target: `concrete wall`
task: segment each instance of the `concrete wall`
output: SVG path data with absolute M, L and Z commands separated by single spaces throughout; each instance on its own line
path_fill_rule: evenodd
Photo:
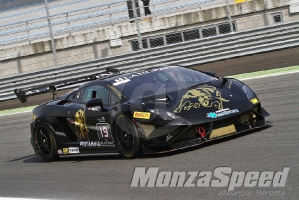
M 55 43 L 59 65 L 65 65 L 92 60 L 104 57 L 127 53 L 132 51 L 129 41 L 136 38 L 137 31 L 134 23 L 126 23 L 113 26 L 102 27 L 96 30 L 92 30 L 84 32 L 80 32 L 75 35 L 66 35 L 55 38 Z M 227 7 L 223 6 L 211 8 L 204 10 L 196 8 L 189 12 L 173 13 L 162 17 L 158 17 L 152 20 L 143 20 L 139 22 L 142 36 L 146 37 L 184 30 L 197 27 L 201 27 L 228 21 Z M 9 76 L 36 70 L 40 70 L 45 68 L 54 67 L 54 62 L 53 55 L 51 51 L 51 44 L 50 40 L 43 40 L 30 44 L 22 44 L 4 49 L 0 49 L 0 77 L 5 76 Z M 289 5 L 287 1 L 273 0 L 253 0 L 249 2 L 229 6 L 231 11 L 232 17 L 236 22 L 238 31 L 264 26 L 268 24 L 273 24 L 272 13 L 278 12 L 282 12 L 284 22 L 299 20 L 299 14 L 289 14 Z M 116 47 L 110 47 L 110 42 L 116 39 L 121 39 L 121 45 Z

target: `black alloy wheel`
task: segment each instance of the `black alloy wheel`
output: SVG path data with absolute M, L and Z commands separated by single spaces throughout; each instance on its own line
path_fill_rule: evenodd
M 35 131 L 34 140 L 38 154 L 46 161 L 51 162 L 57 160 L 59 157 L 57 153 L 57 145 L 54 136 L 53 132 L 47 123 L 43 122 L 39 122 L 36 127 Z
M 136 129 L 131 121 L 121 115 L 117 118 L 115 126 L 116 134 L 116 140 L 120 150 L 121 154 L 126 158 L 134 158 L 138 157 L 141 153 L 141 143 L 137 133 Z

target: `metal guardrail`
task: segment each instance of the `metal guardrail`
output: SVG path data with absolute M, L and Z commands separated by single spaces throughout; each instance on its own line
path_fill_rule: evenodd
M 13 92 L 15 88 L 21 89 L 38 86 L 42 84 L 48 84 L 66 79 L 73 78 L 96 73 L 103 70 L 107 67 L 117 68 L 121 70 L 136 68 L 144 66 L 152 66 L 162 64 L 172 64 L 190 66 L 225 59 L 253 54 L 298 46 L 299 46 L 299 21 L 275 25 L 217 36 L 169 45 L 115 56 L 102 58 L 87 62 L 63 66 L 58 69 L 53 68 L 27 73 L 20 74 L 16 76 L 3 77 L 0 82 L 0 101 L 16 98 Z
M 126 22 L 131 20 L 128 15 L 128 9 L 126 4 L 126 0 L 111 0 L 108 2 L 99 2 L 95 3 L 90 0 L 82 0 L 78 1 L 70 2 L 50 6 L 49 8 L 51 15 L 50 17 L 54 35 L 57 36 L 65 34 L 72 34 L 82 30 L 87 30 L 103 26 Z M 31 42 L 40 39 L 48 38 L 49 34 L 48 23 L 45 9 L 42 5 L 30 11 L 19 12 L 12 14 L 8 14 L 4 16 L 0 16 L 1 23 L 0 26 L 0 43 L 2 47 L 17 44 L 21 42 Z M 223 0 L 191 0 L 187 1 L 177 0 L 152 0 L 150 6 L 152 10 L 152 16 L 163 15 L 168 13 L 197 8 L 204 6 L 209 6 L 211 2 L 221 1 L 226 2 Z M 144 17 L 143 9 L 143 5 L 140 5 L 139 8 L 142 16 Z M 85 3 L 83 6 L 80 4 Z M 171 6 L 168 4 L 174 4 Z M 73 7 L 77 5 L 74 9 Z

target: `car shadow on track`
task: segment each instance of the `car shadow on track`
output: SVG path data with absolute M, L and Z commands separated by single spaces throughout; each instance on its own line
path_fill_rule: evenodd
M 53 162 L 58 162 L 71 161 L 75 163 L 76 162 L 80 162 L 96 160 L 120 160 L 125 159 L 119 154 L 82 154 L 78 155 L 75 155 L 63 156 L 56 161 Z M 46 163 L 40 156 L 34 155 L 33 156 L 23 160 L 24 163 Z
M 25 156 L 18 158 L 7 161 L 5 162 L 16 162 L 22 160 L 24 161 L 30 159 L 32 159 L 37 156 L 34 154 L 26 156 Z
M 136 159 L 140 160 L 145 159 L 151 159 L 155 158 L 168 157 L 193 151 L 200 149 L 198 148 L 203 148 L 207 147 L 232 140 L 251 134 L 258 133 L 272 126 L 267 126 L 269 127 L 265 127 L 258 129 L 248 131 L 234 135 L 207 142 L 193 147 L 189 147 L 184 149 L 175 150 L 175 151 L 157 154 L 146 154 Z M 85 154 L 76 155 L 64 156 L 60 158 L 57 162 L 71 161 L 74 162 L 80 162 L 96 160 L 126 160 L 124 157 L 119 154 L 111 153 L 109 154 L 89 154 L 83 155 Z M 6 162 L 15 162 L 21 160 L 25 163 L 44 163 L 45 161 L 40 157 L 35 154 L 18 158 Z

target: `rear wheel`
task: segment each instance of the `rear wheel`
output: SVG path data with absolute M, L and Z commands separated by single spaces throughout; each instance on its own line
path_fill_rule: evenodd
M 39 122 L 36 127 L 35 129 L 34 138 L 34 143 L 36 147 L 36 150 L 41 157 L 46 161 L 51 162 L 57 160 L 58 160 L 59 156 L 57 153 L 57 144 L 52 130 L 47 123 L 43 122 Z
M 142 154 L 141 147 L 141 143 L 137 133 L 136 129 L 131 121 L 122 115 L 116 119 L 115 127 L 116 135 L 116 141 L 119 148 L 121 154 L 126 158 L 135 158 L 141 155 Z

